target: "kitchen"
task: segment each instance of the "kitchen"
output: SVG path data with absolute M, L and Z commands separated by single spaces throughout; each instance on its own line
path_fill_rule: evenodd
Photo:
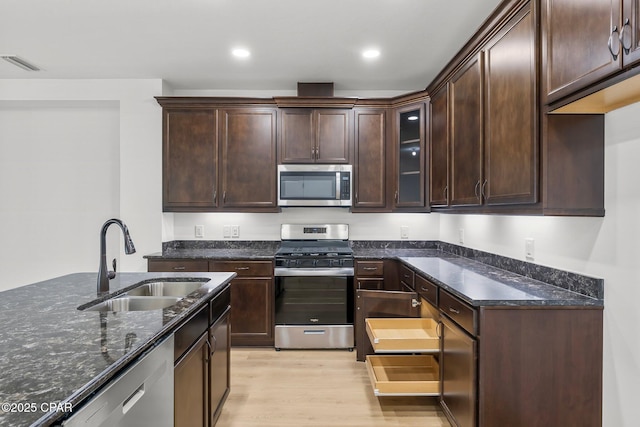
M 97 267 L 97 227 L 109 216 L 125 218 L 139 249 L 136 256 L 120 256 L 118 271 L 147 271 L 144 255 L 160 251 L 162 242 L 195 239 L 194 226 L 203 224 L 206 241 L 223 239 L 224 225 L 238 225 L 240 240 L 279 240 L 280 224 L 308 222 L 309 209 L 291 208 L 279 213 L 161 213 L 161 110 L 153 97 L 172 95 L 223 96 L 257 96 L 296 95 L 294 90 L 172 91 L 163 79 L 134 79 L 127 75 L 112 81 L 100 76 L 86 81 L 82 76 L 59 80 L 20 77 L 17 73 L 0 80 L 1 183 L 15 185 L 2 187 L 3 198 L 11 202 L 2 205 L 2 263 L 6 275 L 1 285 L 5 289 L 77 271 L 95 271 Z M 524 239 L 535 238 L 535 263 L 605 279 L 606 289 L 603 402 L 603 425 L 631 425 L 638 416 L 636 406 L 639 350 L 628 337 L 636 336 L 638 322 L 633 307 L 637 252 L 629 241 L 635 241 L 638 196 L 633 162 L 638 127 L 634 122 L 638 107 L 634 104 L 605 115 L 605 217 L 576 217 L 392 213 L 352 214 L 343 209 L 323 209 L 314 220 L 350 224 L 351 240 L 400 240 L 400 227 L 407 226 L 410 240 L 440 240 L 505 256 L 525 260 Z M 363 90 L 340 92 L 341 96 L 384 96 Z M 78 176 L 92 177 L 95 187 L 85 188 Z M 497 2 L 491 3 L 481 15 L 486 17 Z M 12 52 L 15 48 L 3 45 L 3 50 Z M 423 89 L 429 79 L 414 89 Z M 0 40 L 13 39 L 4 33 Z M 448 54 L 439 68 L 452 56 Z M 9 148 L 3 141 L 13 141 Z

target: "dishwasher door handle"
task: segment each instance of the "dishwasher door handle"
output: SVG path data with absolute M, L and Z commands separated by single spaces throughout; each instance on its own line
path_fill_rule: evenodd
M 145 393 L 145 385 L 144 383 L 139 387 L 122 403 L 122 411 L 125 415 L 129 410 L 133 408 L 138 401 L 142 398 Z

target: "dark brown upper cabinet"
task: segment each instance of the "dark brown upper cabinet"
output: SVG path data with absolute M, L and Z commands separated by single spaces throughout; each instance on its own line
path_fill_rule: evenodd
M 395 153 L 395 176 L 394 209 L 414 208 L 425 209 L 425 167 L 426 149 L 425 138 L 426 120 L 425 113 L 426 109 L 424 101 L 414 103 L 396 108 L 395 113 L 396 122 Z
M 543 101 L 548 104 L 582 89 L 603 79 L 640 59 L 640 16 L 638 0 L 595 0 L 591 1 L 575 0 L 541 0 L 542 21 Z
M 485 204 L 490 205 L 533 203 L 537 202 L 539 152 L 538 145 L 538 111 L 535 22 L 534 15 L 529 5 L 512 18 L 505 26 L 484 48 L 484 174 L 480 192 Z
M 468 61 L 451 79 L 449 84 L 451 104 L 451 161 L 450 202 L 452 206 L 476 206 L 482 204 L 481 194 L 483 182 L 482 160 L 483 148 L 483 113 L 482 54 L 477 54 Z
M 282 108 L 280 112 L 279 139 L 279 163 L 312 163 L 341 164 L 350 162 L 350 118 L 352 114 L 352 110 L 334 109 Z
M 388 110 L 384 108 L 359 108 L 354 110 L 354 173 L 355 179 L 352 211 L 379 211 L 387 208 L 387 159 L 388 155 L 386 134 L 387 130 Z
M 431 96 L 430 103 L 430 154 L 429 158 L 430 188 L 429 194 L 431 207 L 446 206 L 449 204 L 448 194 L 449 192 L 449 100 L 448 85 L 446 84 L 437 92 Z
M 276 163 L 276 118 L 277 114 L 275 108 L 240 108 L 220 110 L 221 180 L 222 199 L 220 203 L 222 208 L 243 209 L 277 208 Z
M 210 109 L 164 108 L 163 113 L 163 210 L 168 211 L 191 210 L 209 210 L 216 209 L 218 205 L 217 191 L 218 183 L 218 151 L 217 128 L 217 109 Z
M 432 97 L 431 152 L 431 206 L 484 206 L 532 204 L 538 200 L 538 180 L 539 148 L 535 18 L 529 3 L 508 20 L 490 40 L 453 75 L 448 85 L 449 94 L 447 99 L 447 84 Z M 450 128 L 447 127 L 446 116 L 450 113 Z M 449 152 L 449 163 L 444 155 Z

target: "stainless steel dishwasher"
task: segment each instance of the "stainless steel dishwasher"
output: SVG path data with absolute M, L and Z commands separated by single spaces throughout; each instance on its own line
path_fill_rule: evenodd
M 73 416 L 62 423 L 64 427 L 86 426 L 132 427 L 137 426 L 172 427 L 174 417 L 173 413 L 174 389 L 173 377 L 174 357 L 174 337 L 172 335 L 136 362 L 122 374 L 117 377 L 103 389 L 92 399 L 78 410 Z

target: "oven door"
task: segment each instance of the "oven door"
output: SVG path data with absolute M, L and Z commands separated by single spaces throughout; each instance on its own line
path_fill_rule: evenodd
M 353 325 L 354 314 L 353 309 L 354 305 L 353 276 L 328 276 L 276 276 L 275 281 L 275 349 L 288 348 L 344 348 L 353 349 L 354 344 Z

